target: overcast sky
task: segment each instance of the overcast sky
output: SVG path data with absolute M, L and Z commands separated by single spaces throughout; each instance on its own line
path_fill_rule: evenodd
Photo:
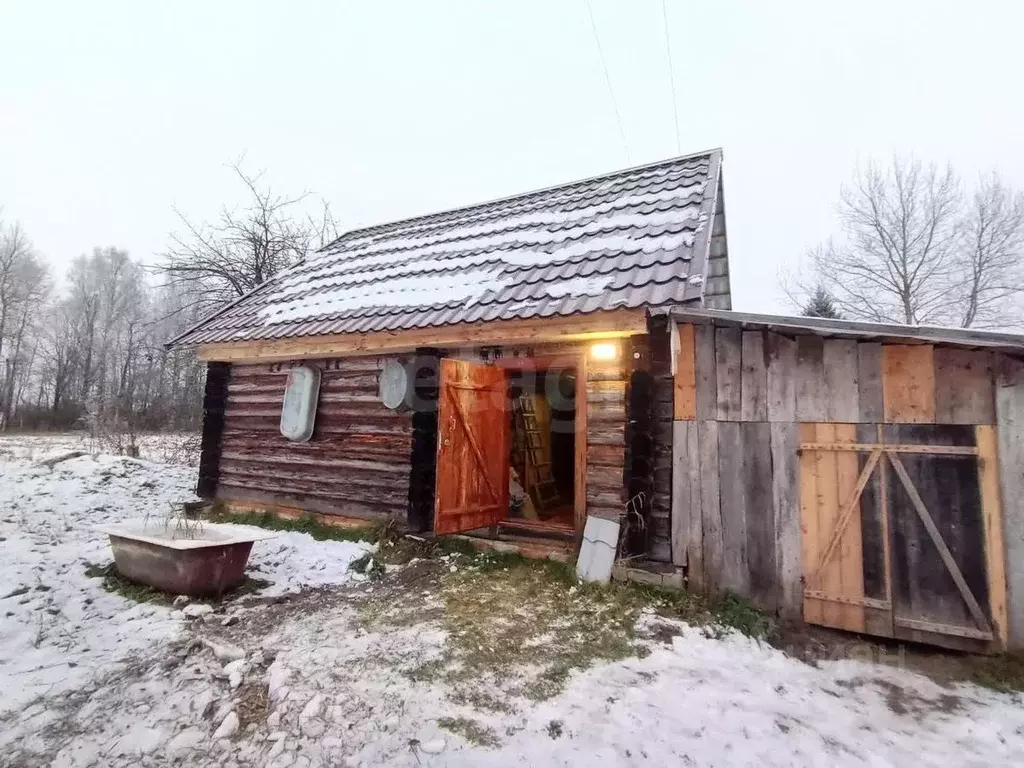
M 243 194 L 224 164 L 244 153 L 248 170 L 267 169 L 266 180 L 281 191 L 309 190 L 329 200 L 345 229 L 463 205 L 677 155 L 661 2 L 590 0 L 629 148 L 623 145 L 584 0 L 491 3 L 473 2 L 194 3 L 0 2 L 0 202 L 6 219 L 20 219 L 40 252 L 59 266 L 96 245 L 116 245 L 151 263 L 176 227 L 174 205 L 196 219 L 213 218 L 221 202 L 240 202 Z M 951 161 L 967 178 L 995 167 L 1015 186 L 1024 188 L 1024 4 L 916 2 L 669 2 L 667 8 L 680 122 L 679 145 L 683 154 L 722 146 L 734 308 L 753 312 L 785 309 L 774 287 L 778 266 L 834 232 L 837 189 L 861 159 L 913 152 L 926 160 Z

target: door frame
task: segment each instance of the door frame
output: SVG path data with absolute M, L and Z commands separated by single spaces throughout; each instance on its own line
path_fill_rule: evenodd
M 553 369 L 573 369 L 576 374 L 574 430 L 574 486 L 573 491 L 574 513 L 574 530 L 577 534 L 582 532 L 586 520 L 587 434 L 587 401 L 586 372 L 587 352 L 585 348 L 579 352 L 529 357 L 516 357 L 500 358 L 492 362 L 495 366 L 509 372 L 534 371 L 538 372 Z M 517 527 L 544 532 L 560 532 L 570 530 L 564 526 L 541 523 L 517 522 Z
M 982 425 L 973 426 L 976 444 L 959 446 L 885 441 L 882 424 L 877 424 L 872 440 L 857 440 L 854 424 L 818 423 L 801 423 L 800 458 L 800 490 L 802 527 L 804 620 L 811 623 L 896 638 L 923 639 L 956 648 L 961 640 L 1005 647 L 1007 639 L 1005 587 L 1000 505 L 994 428 Z M 982 606 L 968 586 L 943 537 L 904 466 L 900 454 L 970 457 L 977 461 L 979 499 L 989 604 Z M 973 621 L 973 627 L 900 616 L 893 598 L 893 554 L 891 550 L 892 523 L 887 489 L 893 482 L 903 487 L 911 503 L 911 511 L 921 521 L 945 570 L 950 574 Z M 879 486 L 879 516 L 884 593 L 881 598 L 864 597 L 862 586 L 851 593 L 846 584 L 837 592 L 822 581 L 850 527 L 857 541 L 853 551 L 860 553 L 860 499 L 872 477 L 877 477 Z M 862 465 L 846 472 L 845 489 L 835 498 L 834 521 L 828 532 L 819 530 L 815 519 L 819 502 L 817 471 L 809 463 L 826 454 L 835 463 L 841 455 L 864 458 Z M 862 561 L 846 565 L 864 566 Z

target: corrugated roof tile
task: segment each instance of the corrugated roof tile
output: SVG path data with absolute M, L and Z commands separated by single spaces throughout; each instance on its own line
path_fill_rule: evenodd
M 426 327 L 481 320 L 541 317 L 701 300 L 700 282 L 689 282 L 692 275 L 702 276 L 720 169 L 720 151 L 714 150 L 492 202 L 347 232 L 304 262 L 288 270 L 179 337 L 175 345 Z

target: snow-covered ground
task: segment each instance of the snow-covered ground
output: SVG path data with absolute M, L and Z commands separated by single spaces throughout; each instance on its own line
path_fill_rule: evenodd
M 388 599 L 389 589 L 421 590 L 413 579 L 404 588 L 397 572 L 382 582 L 362 581 L 347 565 L 371 548 L 363 543 L 321 542 L 294 532 L 254 545 L 250 572 L 271 582 L 261 593 L 228 601 L 215 609 L 139 604 L 102 590 L 101 579 L 86 576 L 86 564 L 108 562 L 109 549 L 94 525 L 143 516 L 190 497 L 194 474 L 188 468 L 104 455 L 76 457 L 47 470 L 36 462 L 69 446 L 29 437 L 0 442 L 0 764 L 33 766 L 224 765 L 266 766 L 315 765 L 475 766 L 714 765 L 1024 765 L 1024 707 L 1020 698 L 967 685 L 946 688 L 905 670 L 859 662 L 829 662 L 813 667 L 736 634 L 721 635 L 645 614 L 647 656 L 597 664 L 571 676 L 560 694 L 540 702 L 519 698 L 508 709 L 482 708 L 453 695 L 443 678 L 420 678 L 411 672 L 442 658 L 449 637 L 435 614 L 445 609 L 442 597 L 427 588 L 413 594 L 422 614 L 415 621 L 368 625 L 361 613 L 369 599 Z

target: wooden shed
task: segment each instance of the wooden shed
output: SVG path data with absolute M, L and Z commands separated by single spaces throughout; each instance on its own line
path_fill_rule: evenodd
M 686 571 L 690 587 L 712 593 L 727 591 L 751 598 L 762 607 L 808 623 L 883 636 L 975 650 L 1022 647 L 1024 635 L 1024 337 L 998 333 L 678 309 L 670 313 L 674 347 L 672 557 Z
M 196 346 L 208 365 L 199 494 L 237 508 L 397 522 L 413 532 L 469 533 L 570 548 L 577 544 L 588 514 L 623 522 L 622 551 L 710 595 L 732 591 L 786 617 L 860 632 L 985 649 L 1024 645 L 1024 388 L 1020 372 L 1024 338 L 999 334 L 746 315 L 732 312 L 720 151 L 714 150 L 482 204 L 348 232 L 306 261 L 282 273 L 170 343 Z
M 486 531 L 493 535 L 575 543 L 588 514 L 619 518 L 632 498 L 635 526 L 626 546 L 639 555 L 653 548 L 670 561 L 669 481 L 654 489 L 655 453 L 669 466 L 672 422 L 654 420 L 655 367 L 668 376 L 668 343 L 653 351 L 647 342 L 651 307 L 730 307 L 721 153 L 714 150 L 487 203 L 349 232 L 318 253 L 225 308 L 171 343 L 195 346 L 209 363 L 199 493 L 242 508 L 267 508 L 289 515 L 301 510 L 341 517 L 394 520 L 414 531 Z

